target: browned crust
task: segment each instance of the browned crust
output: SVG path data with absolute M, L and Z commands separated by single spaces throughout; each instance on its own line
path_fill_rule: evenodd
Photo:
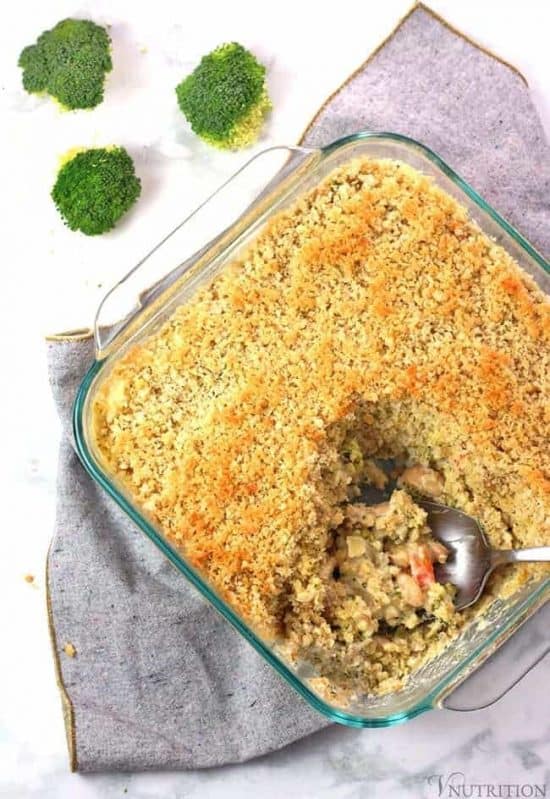
M 408 429 L 409 452 L 416 434 L 398 418 L 403 403 L 413 403 L 419 414 L 416 429 L 433 436 L 433 445 L 462 474 L 464 455 L 481 470 L 470 481 L 484 491 L 490 473 L 499 485 L 510 485 L 494 502 L 514 520 L 509 498 L 521 491 L 547 491 L 540 441 L 544 396 L 545 340 L 550 319 L 545 301 L 504 250 L 491 243 L 468 218 L 465 209 L 412 168 L 396 162 L 359 159 L 331 173 L 324 182 L 273 219 L 247 252 L 189 304 L 181 306 L 156 334 L 128 350 L 98 389 L 93 407 L 96 442 L 107 468 L 118 476 L 149 516 L 242 614 L 260 628 L 279 629 L 290 585 L 317 573 L 330 514 L 337 500 L 326 499 L 320 473 L 332 462 L 331 431 L 355 414 L 363 427 L 387 425 L 387 431 Z M 371 404 L 363 423 L 359 417 L 365 404 Z M 482 512 L 478 506 L 464 509 L 475 516 Z M 406 418 L 416 418 L 411 404 Z

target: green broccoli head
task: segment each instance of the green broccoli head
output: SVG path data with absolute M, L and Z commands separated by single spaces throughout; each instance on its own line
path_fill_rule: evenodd
M 70 230 L 79 230 L 88 236 L 101 234 L 113 228 L 121 217 L 128 211 L 140 195 L 141 185 L 139 178 L 135 174 L 133 161 L 125 149 L 120 147 L 86 149 L 73 155 L 61 167 L 51 194 L 57 208 Z
M 105 29 L 89 20 L 66 19 L 60 22 L 52 29 L 41 34 L 35 44 L 27 47 L 21 52 L 18 63 L 23 70 L 23 86 L 28 93 L 47 93 L 56 99 L 64 107 L 71 110 L 96 107 L 103 99 L 105 75 L 113 68 L 110 53 L 110 39 Z
M 220 46 L 203 58 L 197 68 L 176 87 L 178 104 L 194 132 L 205 141 L 221 149 L 236 149 L 250 145 L 257 139 L 266 115 L 271 108 L 265 80 L 266 70 L 248 50 L 235 42 Z

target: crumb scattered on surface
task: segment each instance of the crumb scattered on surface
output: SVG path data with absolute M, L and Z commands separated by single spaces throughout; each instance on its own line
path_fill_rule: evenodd
M 77 651 L 75 647 L 72 643 L 68 642 L 64 645 L 63 650 L 67 656 L 73 658 L 77 655 Z
M 34 575 L 29 573 L 24 576 L 24 579 L 27 583 L 32 584 L 35 582 L 35 577 Z
M 540 545 L 550 540 L 550 448 L 543 434 L 549 423 L 549 304 L 541 291 L 501 247 L 484 235 L 456 201 L 411 167 L 395 161 L 359 159 L 338 168 L 317 186 L 274 217 L 254 242 L 208 286 L 180 308 L 150 338 L 132 346 L 103 379 L 94 401 L 94 429 L 100 456 L 145 513 L 214 585 L 222 596 L 261 634 L 283 646 L 290 657 L 316 663 L 320 680 L 336 689 L 384 693 L 400 689 L 408 675 L 445 646 L 496 594 L 507 595 L 547 567 L 523 566 L 495 573 L 484 601 L 472 611 L 454 613 L 446 588 L 437 584 L 416 597 L 413 584 L 390 570 L 397 565 L 422 588 L 417 553 L 412 556 L 408 544 L 428 543 L 422 519 L 402 491 L 382 519 L 348 510 L 361 481 L 383 482 L 374 460 L 391 457 L 409 468 L 402 485 L 436 491 L 439 499 L 479 518 L 495 547 Z M 392 550 L 398 538 L 406 547 L 405 553 Z

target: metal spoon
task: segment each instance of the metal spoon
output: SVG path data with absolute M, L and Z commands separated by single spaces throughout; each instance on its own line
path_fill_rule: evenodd
M 491 548 L 478 522 L 472 517 L 460 511 L 437 502 L 419 497 L 415 492 L 414 501 L 428 513 L 427 521 L 434 537 L 443 543 L 450 553 L 444 564 L 434 564 L 434 570 L 437 581 L 443 583 L 450 583 L 456 587 L 454 603 L 457 610 L 465 609 L 475 603 L 481 595 L 491 573 L 496 567 L 506 564 L 520 562 L 550 562 L 550 546 L 536 547 L 518 550 L 496 550 Z M 372 504 L 387 501 L 395 487 L 395 482 L 391 481 L 385 489 L 378 489 L 371 485 L 364 487 L 360 501 Z M 385 461 L 378 464 L 386 467 Z
M 475 519 L 460 511 L 430 500 L 419 499 L 415 497 L 415 502 L 428 513 L 428 524 L 434 537 L 443 543 L 450 552 L 446 562 L 434 566 L 435 575 L 438 582 L 453 584 L 457 590 L 454 603 L 457 610 L 461 610 L 475 603 L 481 595 L 489 576 L 496 567 L 506 564 L 521 562 L 550 562 L 550 546 L 545 546 L 514 550 L 496 550 L 490 546 L 481 528 Z

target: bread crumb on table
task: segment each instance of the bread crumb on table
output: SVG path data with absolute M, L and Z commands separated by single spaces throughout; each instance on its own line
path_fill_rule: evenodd
M 29 573 L 29 574 L 24 575 L 24 579 L 27 583 L 32 584 L 35 582 L 35 576 Z
M 454 613 L 451 588 L 431 583 L 430 561 L 444 557 L 430 539 L 421 513 L 404 491 L 379 510 L 351 505 L 364 481 L 383 482 L 375 460 L 392 457 L 409 470 L 403 481 L 438 491 L 438 499 L 479 518 L 492 544 L 498 547 L 538 546 L 550 540 L 550 448 L 548 444 L 550 355 L 548 299 L 502 247 L 487 237 L 458 202 L 413 168 L 397 161 L 362 158 L 343 165 L 271 219 L 259 236 L 207 286 L 176 310 L 149 338 L 134 344 L 106 374 L 94 399 L 93 430 L 104 467 L 117 477 L 138 507 L 264 638 L 277 641 L 290 658 L 312 661 L 327 692 L 387 693 L 399 689 L 412 672 L 456 638 L 462 627 L 496 597 L 511 594 L 531 577 L 549 573 L 546 566 L 521 566 L 495 573 L 483 602 L 470 611 Z
M 67 656 L 73 658 L 77 655 L 77 651 L 75 647 L 72 643 L 68 642 L 64 645 L 63 650 Z

